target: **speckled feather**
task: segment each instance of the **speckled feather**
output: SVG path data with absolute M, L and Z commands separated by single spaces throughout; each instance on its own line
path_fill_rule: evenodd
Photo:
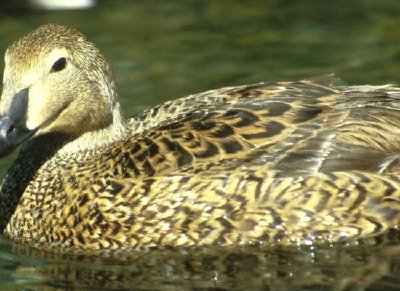
M 130 135 L 106 145 L 69 153 L 59 151 L 63 140 L 49 147 L 57 133 L 40 136 L 27 143 L 5 177 L 1 190 L 0 223 L 6 235 L 14 240 L 41 248 L 94 251 L 116 251 L 152 247 L 159 247 L 262 244 L 271 245 L 285 245 L 333 242 L 376 235 L 398 227 L 400 212 L 399 150 L 400 88 L 389 86 L 335 86 L 332 75 L 307 80 L 224 88 L 193 95 L 162 104 L 129 119 Z

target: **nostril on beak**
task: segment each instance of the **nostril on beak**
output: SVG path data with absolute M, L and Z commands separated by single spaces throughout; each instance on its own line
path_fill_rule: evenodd
M 11 124 L 11 125 L 8 130 L 7 133 L 7 135 L 11 133 L 13 130 L 14 132 L 15 127 L 14 124 Z
M 5 139 L 6 139 L 11 132 L 15 129 L 15 126 L 11 119 L 7 116 L 5 116 L 0 118 L 0 138 Z

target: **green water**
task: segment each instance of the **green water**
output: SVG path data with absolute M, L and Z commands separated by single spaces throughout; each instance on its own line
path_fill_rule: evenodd
M 4 51 L 11 41 L 46 22 L 56 22 L 70 25 L 82 31 L 100 47 L 113 66 L 120 89 L 122 106 L 128 116 L 165 100 L 223 86 L 265 81 L 292 80 L 333 72 L 347 84 L 369 84 L 400 83 L 400 1 L 348 1 L 290 1 L 145 1 L 99 0 L 97 6 L 90 10 L 53 12 L 33 10 L 7 10 L 0 7 L 0 50 Z M 14 245 L 3 237 L 0 241 L 0 290 L 44 290 L 80 288 L 87 289 L 186 290 L 394 290 L 400 289 L 400 249 L 398 233 L 391 236 L 345 245 L 292 248 L 288 249 L 251 247 L 246 248 L 149 251 L 115 259 L 53 257 L 49 254 Z M 0 170 L 3 174 L 13 157 L 0 160 Z

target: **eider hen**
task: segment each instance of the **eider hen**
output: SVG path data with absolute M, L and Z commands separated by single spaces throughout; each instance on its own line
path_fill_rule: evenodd
M 48 248 L 66 251 L 116 251 L 158 247 L 179 247 L 245 245 L 249 244 L 288 245 L 329 243 L 372 236 L 398 228 L 400 213 L 400 88 L 389 86 L 336 86 L 332 75 L 294 82 L 264 83 L 217 89 L 167 102 L 128 119 L 123 118 L 110 66 L 98 49 L 79 32 L 63 25 L 47 24 L 16 41 L 6 50 L 3 89 L 0 104 L 0 155 L 5 156 L 22 144 L 19 154 L 5 176 L 0 192 L 0 226 L 3 233 L 12 240 L 39 248 Z

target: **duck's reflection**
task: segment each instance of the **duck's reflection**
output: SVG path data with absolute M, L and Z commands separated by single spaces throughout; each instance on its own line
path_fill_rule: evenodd
M 287 289 L 308 290 L 317 288 L 323 290 L 362 290 L 366 288 L 400 288 L 400 249 L 397 234 L 374 239 L 359 241 L 344 245 L 303 247 L 299 248 L 274 248 L 268 250 L 259 246 L 235 248 L 214 248 L 167 250 L 153 250 L 111 256 L 107 258 L 100 258 L 93 255 L 82 255 L 53 254 L 17 245 L 13 245 L 14 258 L 9 258 L 8 269 L 12 269 L 13 277 L 31 278 L 31 282 L 24 283 L 32 287 L 32 281 L 36 282 L 36 287 L 41 290 L 46 286 L 65 288 L 93 288 L 120 289 L 133 288 L 141 290 L 169 290 L 178 288 L 184 290 L 276 290 Z M 18 260 L 19 264 L 10 264 Z

